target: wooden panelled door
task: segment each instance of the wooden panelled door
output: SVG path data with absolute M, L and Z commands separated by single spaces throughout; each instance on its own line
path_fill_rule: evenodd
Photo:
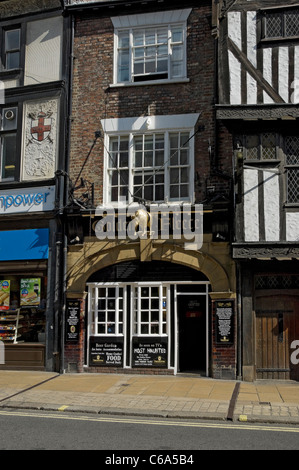
M 256 318 L 256 379 L 282 379 L 299 380 L 299 364 L 295 364 L 291 359 L 291 356 L 294 351 L 292 348 L 292 342 L 299 339 L 299 296 L 282 294 L 277 295 L 277 291 L 268 291 L 266 295 L 262 294 L 256 296 L 256 304 L 255 308 Z

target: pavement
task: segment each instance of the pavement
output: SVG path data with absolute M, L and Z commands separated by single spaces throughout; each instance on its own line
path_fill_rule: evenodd
M 71 374 L 59 374 L 47 372 L 0 370 L 0 409 L 23 409 L 136 416 L 149 417 L 218 420 L 267 423 L 299 424 L 299 381 L 260 380 L 255 382 L 249 382 L 213 379 L 190 374 L 173 376 L 125 374 L 99 374 L 93 373 Z

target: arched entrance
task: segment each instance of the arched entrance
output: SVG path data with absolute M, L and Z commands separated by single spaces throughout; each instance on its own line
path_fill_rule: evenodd
M 130 261 L 116 264 L 93 273 L 87 281 L 88 294 L 87 363 L 89 367 L 116 367 L 142 369 L 158 368 L 165 370 L 171 370 L 175 373 L 187 371 L 209 375 L 209 294 L 210 284 L 208 279 L 199 271 L 180 265 L 159 261 L 144 263 L 137 261 Z

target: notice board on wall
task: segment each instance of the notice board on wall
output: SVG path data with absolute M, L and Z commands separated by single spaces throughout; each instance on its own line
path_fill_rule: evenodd
M 219 344 L 226 345 L 224 344 L 230 345 L 234 343 L 234 300 L 220 300 L 215 302 L 215 325 L 216 343 Z
M 66 308 L 65 331 L 65 338 L 66 342 L 71 342 L 75 343 L 79 341 L 80 327 L 80 300 L 74 299 L 67 299 L 66 304 Z

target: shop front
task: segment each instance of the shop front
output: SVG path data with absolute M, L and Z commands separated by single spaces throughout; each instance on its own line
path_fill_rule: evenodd
M 0 339 L 4 356 L 1 360 L 0 369 L 31 370 L 53 370 L 53 348 L 55 332 L 53 328 L 54 296 L 58 286 L 54 286 L 56 282 L 56 242 L 57 226 L 53 214 L 55 202 L 55 186 L 38 186 L 29 188 L 1 190 L 0 195 L 0 212 L 1 220 L 0 243 Z
M 236 378 L 236 336 L 235 294 L 230 288 L 230 281 L 223 267 L 212 257 L 201 252 L 187 252 L 178 246 L 154 242 L 151 258 L 144 260 L 145 246 L 141 242 L 115 246 L 94 242 L 91 238 L 85 244 L 69 247 L 68 265 L 69 281 L 67 293 L 68 306 L 65 321 L 65 336 L 64 363 L 66 372 L 87 372 L 96 373 L 119 372 L 164 374 L 191 373 L 219 378 Z M 219 320 L 219 311 L 225 312 L 226 318 Z M 222 246 L 222 259 L 228 247 Z M 74 330 L 70 336 L 70 322 Z
M 178 266 L 158 262 L 140 266 L 140 263 L 128 262 L 95 273 L 87 284 L 88 295 L 87 338 L 87 350 L 86 363 L 89 368 L 112 367 L 139 369 L 160 369 L 166 372 L 196 371 L 204 375 L 208 375 L 209 341 L 209 282 L 201 273 Z
M 0 232 L 1 248 L 0 257 L 0 340 L 4 344 L 5 352 L 4 364 L 0 364 L 0 368 L 43 370 L 45 366 L 46 320 L 46 309 L 48 276 L 47 272 L 48 264 L 49 230 L 45 228 L 8 231 Z

